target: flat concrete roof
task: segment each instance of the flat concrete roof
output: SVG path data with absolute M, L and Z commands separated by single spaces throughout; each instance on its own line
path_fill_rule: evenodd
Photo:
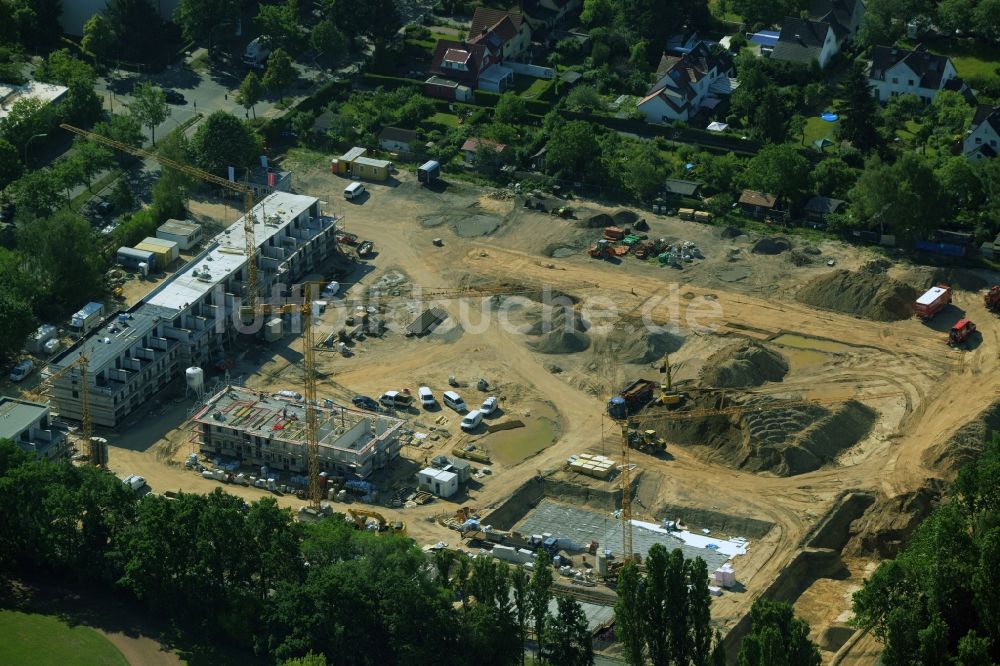
M 22 400 L 6 396 L 0 396 L 0 438 L 13 440 L 33 423 L 46 414 L 49 409 L 47 405 Z
M 458 478 L 455 473 L 429 467 L 421 470 L 420 474 L 437 480 L 441 482 L 447 483 Z
M 364 157 L 359 157 L 353 160 L 353 164 L 359 164 L 379 168 L 387 168 L 391 163 L 386 160 L 382 160 Z
M 189 236 L 194 235 L 200 231 L 201 227 L 196 223 L 172 219 L 168 219 L 167 221 L 158 227 L 157 231 L 180 236 Z
M 92 331 L 86 338 L 70 347 L 51 362 L 52 367 L 60 368 L 78 359 L 82 353 L 88 357 L 88 373 L 92 374 L 98 372 L 153 329 L 161 319 L 172 319 L 176 315 L 175 311 L 143 303 L 133 307 L 127 314 L 130 318 L 125 323 L 119 323 L 117 316 L 112 317 L 105 325 Z
M 221 426 L 297 444 L 306 444 L 306 409 L 304 404 L 240 387 L 230 386 L 208 399 L 205 405 L 191 420 L 200 423 Z M 376 432 L 380 434 L 401 426 L 404 420 L 353 409 L 334 404 L 331 408 L 317 406 L 318 420 L 318 439 L 321 446 L 353 451 L 358 451 L 374 438 L 370 435 L 359 438 L 345 446 L 338 446 L 334 444 L 344 433 L 364 420 L 374 423 Z M 218 420 L 213 416 L 218 413 L 225 420 Z
M 13 106 L 18 100 L 29 98 L 37 99 L 47 105 L 57 101 L 65 95 L 68 90 L 68 87 L 36 81 L 30 81 L 22 85 L 0 84 L 0 119 L 7 117 L 10 113 Z

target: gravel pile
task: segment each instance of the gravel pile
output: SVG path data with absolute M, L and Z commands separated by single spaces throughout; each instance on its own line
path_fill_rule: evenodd
M 877 321 L 893 321 L 906 319 L 913 316 L 913 305 L 920 292 L 913 287 L 890 278 L 876 266 L 867 266 L 861 271 L 838 270 L 818 276 L 807 283 L 797 293 L 796 298 L 801 302 L 812 306 L 858 316 Z

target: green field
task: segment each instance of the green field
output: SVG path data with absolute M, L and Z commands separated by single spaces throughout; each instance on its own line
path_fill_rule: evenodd
M 81 626 L 71 627 L 53 616 L 34 614 L 5 610 L 0 610 L 0 664 L 29 664 L 33 666 L 62 666 L 70 663 L 76 666 L 128 666 L 128 662 L 115 646 L 93 629 Z
M 1000 48 L 976 42 L 956 40 L 950 43 L 931 43 L 927 49 L 933 53 L 949 56 L 959 77 L 970 77 L 976 75 L 997 76 L 1000 68 Z M 906 48 L 913 48 L 914 44 L 906 40 L 900 40 L 900 44 Z
M 804 130 L 804 137 L 802 141 L 803 145 L 815 150 L 814 142 L 821 139 L 828 138 L 836 142 L 836 129 L 839 124 L 839 120 L 832 123 L 824 121 L 819 117 L 814 115 L 807 118 L 806 124 Z

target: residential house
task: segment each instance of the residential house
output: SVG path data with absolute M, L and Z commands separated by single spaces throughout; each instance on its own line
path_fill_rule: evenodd
M 838 40 L 830 23 L 808 19 L 786 17 L 783 22 L 779 37 L 770 57 L 776 60 L 798 62 L 806 64 L 817 63 L 821 69 L 825 68 L 833 57 L 839 52 Z
M 531 42 L 531 28 L 520 11 L 510 10 L 506 11 L 484 7 L 477 7 L 473 16 L 467 39 L 468 42 L 473 44 L 488 40 L 499 42 L 502 59 L 506 61 L 522 59 L 529 50 Z
M 804 208 L 807 219 L 814 222 L 821 223 L 825 222 L 826 216 L 832 213 L 837 213 L 841 211 L 847 203 L 843 200 L 822 196 L 815 196 L 808 200 Z
M 485 148 L 494 152 L 498 162 L 503 161 L 510 154 L 510 150 L 506 144 L 500 143 L 486 139 L 481 139 L 474 137 L 465 140 L 462 146 L 462 152 L 465 156 L 465 164 L 474 164 L 476 160 L 476 154 L 479 153 L 480 148 Z
M 777 210 L 779 199 L 776 195 L 756 191 L 747 189 L 742 192 L 738 202 L 740 208 L 743 215 L 757 219 L 764 219 L 773 216 Z
M 853 38 L 860 24 L 865 12 L 865 6 L 862 0 L 810 0 L 809 7 L 810 20 L 829 23 L 840 45 Z
M 727 95 L 731 90 L 729 78 L 733 68 L 733 62 L 729 52 L 712 50 L 703 43 L 698 43 L 691 51 L 681 56 L 664 55 L 657 71 L 657 81 L 637 105 L 637 110 L 643 114 L 648 122 L 657 123 L 679 120 L 688 121 L 704 107 L 714 108 L 721 95 Z
M 474 43 L 441 40 L 437 43 L 430 70 L 433 76 L 460 84 L 466 84 L 471 88 L 500 93 L 513 83 L 513 70 L 503 66 L 502 45 L 491 39 Z M 432 93 L 441 87 L 441 83 L 428 80 L 426 88 Z
M 520 0 L 520 10 L 533 31 L 543 31 L 550 30 L 571 13 L 578 10 L 582 7 L 582 0 Z
M 874 46 L 872 53 L 872 62 L 868 81 L 880 102 L 886 102 L 893 97 L 904 94 L 914 94 L 926 103 L 930 103 L 939 91 L 946 89 L 964 93 L 965 87 L 949 58 L 941 55 L 933 54 L 923 49 L 909 50 L 886 46 Z
M 701 41 L 699 33 L 694 30 L 685 30 L 684 32 L 676 33 L 669 36 L 666 43 L 665 52 L 670 54 L 681 55 L 694 49 Z
M 403 153 L 407 153 L 412 152 L 412 146 L 418 139 L 418 135 L 416 131 L 394 127 L 385 127 L 378 135 L 380 146 L 383 150 L 392 152 Z
M 54 458 L 64 455 L 68 452 L 67 427 L 52 422 L 49 405 L 0 395 L 0 439 L 8 439 L 24 451 L 38 458 Z
M 1000 106 L 994 107 L 987 105 L 979 105 L 973 119 L 971 129 L 963 144 L 963 152 L 967 158 L 974 161 L 979 159 L 996 157 L 1000 147 Z

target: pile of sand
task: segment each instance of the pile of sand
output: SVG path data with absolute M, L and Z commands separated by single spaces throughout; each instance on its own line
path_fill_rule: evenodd
M 894 321 L 910 318 L 913 314 L 913 305 L 920 292 L 914 287 L 891 279 L 885 273 L 872 270 L 851 271 L 847 270 L 837 270 L 816 277 L 804 285 L 795 296 L 800 302 L 816 307 L 854 315 L 877 321 Z
M 939 268 L 932 273 L 925 281 L 923 285 L 925 289 L 936 285 L 943 284 L 969 291 L 976 291 L 986 288 L 990 284 L 986 279 L 970 271 L 956 268 Z
M 586 333 L 565 328 L 558 328 L 540 336 L 535 340 L 528 343 L 531 348 L 540 353 L 547 354 L 569 354 L 584 351 L 590 347 L 591 339 Z
M 612 215 L 615 226 L 624 227 L 632 226 L 638 219 L 638 215 L 633 211 L 625 209 L 622 209 L 617 211 Z
M 527 335 L 537 336 L 561 330 L 566 330 L 583 333 L 589 329 L 589 324 L 583 320 L 579 313 L 569 307 L 544 307 L 538 310 L 531 310 L 525 313 L 527 318 L 533 322 L 521 332 Z
M 787 373 L 789 368 L 787 360 L 779 353 L 755 341 L 739 341 L 716 352 L 708 358 L 701 372 L 701 384 L 706 387 L 733 388 L 758 386 L 768 381 L 781 381 Z
M 610 215 L 603 213 L 599 213 L 586 218 L 579 220 L 580 225 L 586 228 L 604 228 L 614 225 L 614 220 Z
M 973 420 L 965 424 L 948 440 L 939 442 L 924 452 L 923 461 L 927 466 L 944 474 L 952 474 L 965 464 L 974 460 L 981 454 L 987 442 L 991 440 L 995 433 L 1000 432 L 1000 400 L 997 400 L 984 410 Z
M 662 359 L 664 355 L 678 351 L 684 343 L 684 337 L 665 331 L 648 331 L 643 327 L 630 327 L 625 329 L 617 329 L 609 335 L 605 342 L 608 352 L 613 353 L 618 361 L 629 364 L 648 364 Z
M 752 252 L 757 254 L 776 255 L 791 249 L 791 243 L 787 238 L 781 237 L 764 237 L 755 242 L 751 249 Z
M 730 239 L 735 238 L 739 236 L 744 235 L 743 231 L 737 227 L 731 226 L 727 226 L 720 232 L 720 237 L 724 239 Z
M 884 559 L 892 559 L 897 556 L 912 534 L 922 521 L 936 506 L 942 494 L 944 484 L 943 480 L 931 478 L 918 490 L 890 497 L 882 495 L 858 518 L 850 525 L 848 541 L 843 550 L 844 554 L 852 556 L 870 556 L 874 554 Z

